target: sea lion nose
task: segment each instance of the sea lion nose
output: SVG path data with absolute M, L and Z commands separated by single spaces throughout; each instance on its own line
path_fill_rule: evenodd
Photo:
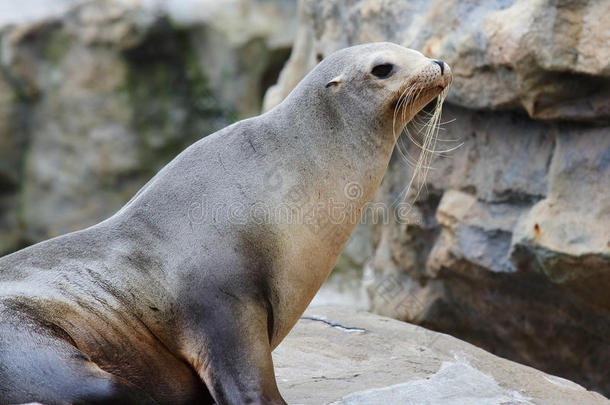
M 441 75 L 445 74 L 444 73 L 444 62 L 443 62 L 439 60 L 433 60 L 433 62 L 439 65 L 441 71 Z

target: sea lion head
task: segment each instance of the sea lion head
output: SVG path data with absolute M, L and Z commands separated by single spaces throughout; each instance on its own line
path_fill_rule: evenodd
M 420 126 L 415 133 L 408 135 L 420 149 L 419 155 L 412 164 L 414 168 L 409 188 L 419 174 L 424 180 L 435 150 L 442 105 L 452 79 L 451 69 L 446 63 L 426 57 L 420 52 L 387 42 L 379 42 L 353 46 L 336 51 L 323 59 L 303 79 L 283 102 L 276 109 L 279 121 L 286 122 L 290 129 L 303 134 L 299 139 L 300 146 L 307 144 L 306 150 L 321 160 L 320 155 L 327 154 L 357 163 L 358 168 L 366 171 L 372 180 L 366 184 L 364 198 L 374 191 L 387 167 L 391 153 L 400 134 L 410 129 L 405 127 L 424 107 L 436 99 L 436 103 L 431 110 L 422 111 L 421 120 L 413 120 L 414 124 Z M 353 177 L 356 166 L 352 165 L 346 174 Z M 340 167 L 342 160 L 336 159 Z
M 358 126 L 370 127 L 372 123 L 378 129 L 388 129 L 388 122 L 395 136 L 425 106 L 437 97 L 443 100 L 452 78 L 451 69 L 446 63 L 428 58 L 419 52 L 396 44 L 385 42 L 379 42 L 354 46 L 338 50 L 325 58 L 305 77 L 293 96 L 299 101 L 300 107 L 316 108 L 318 116 L 321 111 L 328 120 L 344 121 L 345 117 Z
M 355 46 L 337 51 L 322 61 L 318 66 L 320 79 L 318 85 L 323 85 L 326 90 L 326 97 L 335 107 L 348 106 L 352 112 L 358 111 L 362 117 L 369 120 L 386 119 L 389 115 L 394 122 L 394 127 L 402 127 L 408 122 L 425 106 L 440 95 L 444 98 L 444 90 L 451 84 L 452 76 L 450 67 L 444 62 L 428 58 L 419 52 L 393 43 L 381 42 Z

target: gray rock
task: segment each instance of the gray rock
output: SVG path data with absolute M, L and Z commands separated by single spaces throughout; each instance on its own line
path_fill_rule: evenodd
M 343 307 L 322 307 L 308 310 L 287 337 L 273 353 L 279 389 L 290 404 L 372 405 L 389 404 L 469 405 L 474 404 L 504 405 L 511 404 L 567 405 L 576 404 L 590 405 L 610 403 L 607 399 L 572 382 L 498 357 L 455 338 L 406 323 Z
M 516 226 L 513 237 L 512 260 L 523 269 L 534 269 L 542 273 L 552 282 L 566 287 L 578 294 L 581 299 L 595 306 L 610 309 L 610 298 L 606 292 L 610 282 L 610 141 L 607 128 L 592 128 L 584 129 L 571 126 L 559 128 L 556 149 L 549 169 L 549 195 L 532 207 Z

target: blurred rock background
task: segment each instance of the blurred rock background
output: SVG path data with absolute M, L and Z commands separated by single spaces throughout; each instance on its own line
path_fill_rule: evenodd
M 191 143 L 239 119 L 260 113 L 263 91 L 276 80 L 279 71 L 290 54 L 297 6 L 293 1 L 235 0 L 220 3 L 207 0 L 173 1 L 26 1 L 0 5 L 0 255 L 32 243 L 93 224 L 115 212 L 160 168 Z
M 443 0 L 331 0 L 298 2 L 273 0 L 71 1 L 48 2 L 28 0 L 23 7 L 0 5 L 0 253 L 4 254 L 37 241 L 90 225 L 112 214 L 163 165 L 190 143 L 232 122 L 276 105 L 320 59 L 337 49 L 359 43 L 387 40 L 413 48 L 451 64 L 455 79 L 444 109 L 440 148 L 462 147 L 436 157 L 420 196 L 406 196 L 413 205 L 409 224 L 369 220 L 361 224 L 315 303 L 347 303 L 448 333 L 499 355 L 581 383 L 610 396 L 610 130 L 610 0 L 501 0 L 473 1 Z M 392 207 L 410 179 L 411 168 L 397 154 L 374 201 Z M 415 157 L 418 151 L 405 137 L 404 147 Z

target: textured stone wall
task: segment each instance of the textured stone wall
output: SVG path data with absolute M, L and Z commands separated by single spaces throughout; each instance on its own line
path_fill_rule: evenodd
M 273 82 L 290 52 L 296 5 L 293 1 L 232 0 L 222 7 L 210 0 L 193 0 L 180 9 L 180 2 L 167 3 L 167 8 L 138 6 L 133 1 L 49 2 L 48 15 L 16 5 L 8 7 L 0 19 L 0 255 L 32 243 L 93 224 L 114 213 L 160 168 L 188 145 L 238 119 L 259 113 L 264 89 Z
M 362 42 L 391 41 L 422 51 L 426 55 L 450 63 L 455 77 L 444 112 L 438 149 L 460 148 L 437 156 L 419 196 L 409 194 L 405 200 L 414 203 L 409 223 L 364 224 L 353 239 L 361 246 L 364 234 L 375 254 L 365 261 L 361 285 L 368 293 L 372 311 L 413 322 L 460 337 L 500 355 L 576 381 L 610 395 L 610 240 L 610 3 L 606 1 L 484 1 L 329 0 L 300 2 L 299 26 L 293 52 L 277 84 L 266 93 L 265 109 L 279 102 L 317 61 L 335 50 Z M 411 167 L 396 153 L 375 201 L 391 205 L 400 199 L 411 175 Z M 349 272 L 363 260 L 348 247 L 336 270 L 338 275 Z M 405 138 L 400 146 L 414 157 L 420 152 Z

